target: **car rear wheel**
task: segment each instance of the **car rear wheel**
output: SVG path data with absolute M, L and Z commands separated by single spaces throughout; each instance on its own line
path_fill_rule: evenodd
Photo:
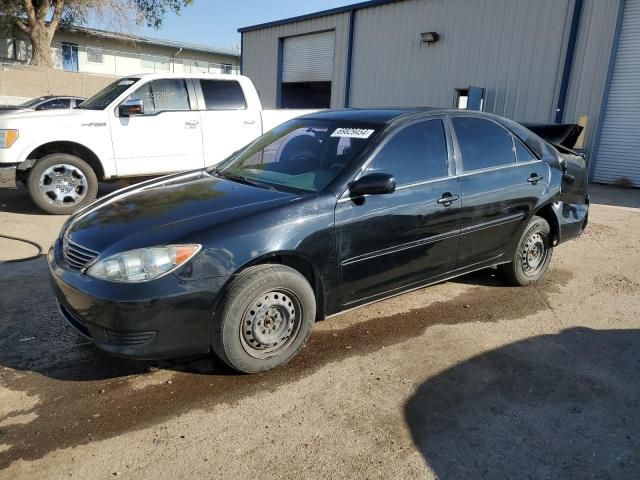
M 77 157 L 67 154 L 52 154 L 38 160 L 29 173 L 27 184 L 31 198 L 38 207 L 51 214 L 69 214 L 94 200 L 97 196 L 98 182 L 94 171 L 86 162 Z
M 547 269 L 553 253 L 551 230 L 547 221 L 540 217 L 534 216 L 530 221 L 521 237 L 513 258 L 509 264 L 501 265 L 500 269 L 507 281 L 512 284 L 518 286 L 526 286 L 540 279 Z
M 239 274 L 231 283 L 223 303 L 215 316 L 212 346 L 216 355 L 229 366 L 244 373 L 252 373 L 268 370 L 287 362 L 303 347 L 310 334 L 316 316 L 316 303 L 313 289 L 303 275 L 288 266 L 268 264 L 251 267 Z

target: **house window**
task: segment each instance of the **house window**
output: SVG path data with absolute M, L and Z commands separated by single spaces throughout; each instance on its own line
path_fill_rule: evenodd
M 232 67 L 234 67 L 230 64 L 224 63 L 222 64 L 221 65 L 221 73 L 224 74 L 231 74 L 232 72 Z

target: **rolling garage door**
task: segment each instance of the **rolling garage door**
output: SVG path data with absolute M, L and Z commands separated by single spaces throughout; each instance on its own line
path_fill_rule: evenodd
M 622 177 L 630 178 L 636 187 L 640 187 L 640 18 L 640 0 L 626 0 L 624 10 L 617 51 L 599 144 L 592 177 L 595 182 L 612 183 Z
M 282 72 L 279 104 L 279 108 L 329 108 L 331 104 L 331 95 L 335 39 L 335 31 L 327 31 L 313 34 L 284 38 L 282 48 Z
M 332 81 L 335 35 L 334 31 L 284 38 L 282 81 L 287 83 L 302 82 L 323 82 Z

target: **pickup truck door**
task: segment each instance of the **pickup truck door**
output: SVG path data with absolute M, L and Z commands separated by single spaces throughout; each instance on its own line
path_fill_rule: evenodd
M 200 114 L 195 108 L 193 88 L 183 79 L 171 78 L 150 81 L 142 85 L 125 100 L 140 99 L 144 104 L 144 114 L 120 118 L 117 108 L 111 121 L 111 135 L 118 176 L 128 176 L 166 173 L 201 168 L 203 164 L 203 153 Z
M 202 125 L 202 140 L 204 151 L 204 164 L 208 166 L 216 164 L 223 160 L 231 154 L 252 141 L 262 134 L 260 111 L 249 106 L 239 82 L 231 77 L 227 79 L 194 79 L 194 87 L 197 95 Z

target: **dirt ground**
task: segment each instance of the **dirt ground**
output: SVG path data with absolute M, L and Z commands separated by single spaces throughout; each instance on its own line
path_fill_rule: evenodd
M 528 288 L 506 288 L 490 269 L 319 322 L 302 354 L 282 369 L 254 376 L 236 375 L 209 357 L 152 364 L 111 359 L 97 351 L 62 322 L 48 287 L 44 255 L 65 218 L 40 215 L 23 192 L 0 192 L 0 233 L 32 240 L 43 249 L 0 238 L 0 261 L 40 255 L 32 261 L 0 264 L 0 479 L 44 478 L 211 478 L 586 479 L 640 479 L 640 191 L 594 187 L 590 226 L 581 239 L 556 248 L 550 270 L 540 283 Z

